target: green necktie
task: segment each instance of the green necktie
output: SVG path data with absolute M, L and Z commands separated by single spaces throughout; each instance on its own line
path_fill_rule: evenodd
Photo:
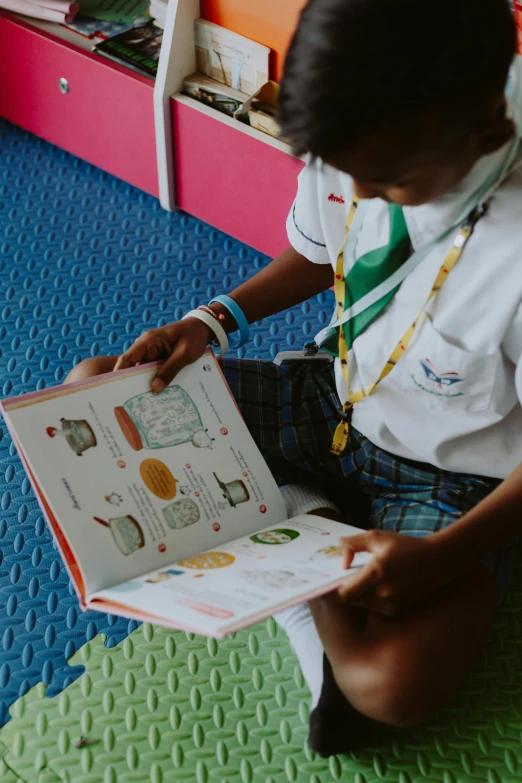
M 411 245 L 402 207 L 389 203 L 390 239 L 388 245 L 364 254 L 356 261 L 346 277 L 345 311 L 394 273 L 411 255 Z M 348 348 L 352 345 L 355 339 L 376 319 L 392 299 L 399 287 L 397 287 L 350 320 L 345 325 L 345 335 Z M 326 340 L 322 347 L 338 357 L 339 330 L 337 326 L 334 334 Z

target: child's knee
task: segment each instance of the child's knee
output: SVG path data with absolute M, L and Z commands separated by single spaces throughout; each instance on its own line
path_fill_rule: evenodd
M 399 728 L 404 728 L 417 725 L 429 717 L 422 691 L 412 686 L 407 673 L 400 673 L 395 665 L 389 665 L 379 655 L 377 660 L 350 666 L 349 662 L 339 671 L 334 671 L 334 676 L 341 691 L 347 700 L 362 714 L 378 722 Z
M 92 357 L 81 362 L 72 369 L 65 380 L 65 384 L 86 379 L 98 375 L 104 374 L 113 370 L 117 360 L 117 356 L 104 356 L 102 357 Z

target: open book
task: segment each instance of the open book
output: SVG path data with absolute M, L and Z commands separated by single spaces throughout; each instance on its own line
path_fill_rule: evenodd
M 149 389 L 156 365 L 143 366 L 2 401 L 3 414 L 75 586 L 83 609 L 91 608 L 219 638 L 262 619 L 287 606 L 330 591 L 348 575 L 341 569 L 339 538 L 361 532 L 356 528 L 311 515 L 288 519 L 279 489 L 244 423 L 212 352 L 181 372 L 164 392 L 155 396 Z

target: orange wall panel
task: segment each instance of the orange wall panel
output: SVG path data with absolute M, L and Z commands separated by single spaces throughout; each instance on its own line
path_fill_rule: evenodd
M 273 78 L 280 82 L 286 52 L 298 20 L 299 14 L 307 0 L 201 0 L 201 17 L 227 28 L 269 47 L 273 50 Z

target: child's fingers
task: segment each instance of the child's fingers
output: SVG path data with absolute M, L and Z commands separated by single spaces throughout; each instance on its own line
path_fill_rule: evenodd
M 186 366 L 194 361 L 194 357 L 188 352 L 184 346 L 178 346 L 171 355 L 158 370 L 151 383 L 151 388 L 153 392 L 158 393 L 162 392 L 171 382 L 180 371 Z
M 148 352 L 150 352 L 150 346 L 148 346 L 146 342 L 142 342 L 138 340 L 124 353 L 118 358 L 114 369 L 117 370 L 129 368 L 134 366 L 144 361 L 148 358 L 152 361 L 154 360 L 147 356 Z
M 368 533 L 364 533 L 359 535 L 347 537 L 340 540 L 340 544 L 342 549 L 342 567 L 346 569 L 350 567 L 353 561 L 355 554 L 361 552 L 367 552 L 371 551 L 370 541 Z
M 366 593 L 378 583 L 378 575 L 374 567 L 370 563 L 351 575 L 338 589 L 338 595 L 342 600 L 349 598 L 350 602 L 354 602 L 361 598 Z

